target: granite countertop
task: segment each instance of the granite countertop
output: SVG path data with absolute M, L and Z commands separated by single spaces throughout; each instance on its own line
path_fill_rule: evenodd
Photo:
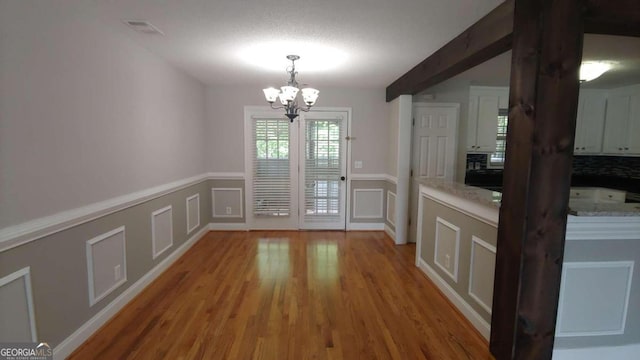
M 466 185 L 462 183 L 455 182 L 448 180 L 440 179 L 422 178 L 419 182 L 423 185 L 439 190 L 443 192 L 457 196 L 467 200 L 498 209 L 500 209 L 501 193 L 477 187 Z
M 448 180 L 423 178 L 419 182 L 423 185 L 445 192 L 482 205 L 493 207 L 499 210 L 502 193 L 459 183 Z M 571 201 L 569 204 L 569 214 L 576 216 L 609 216 L 613 217 L 622 216 L 640 216 L 640 204 L 636 203 L 593 203 L 581 201 Z
M 640 216 L 640 203 L 588 203 L 576 201 L 570 201 L 569 206 L 569 214 L 577 216 L 609 216 L 613 217 L 624 216 Z

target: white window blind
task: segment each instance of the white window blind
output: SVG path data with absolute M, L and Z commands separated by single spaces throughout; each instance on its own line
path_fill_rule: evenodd
M 503 168 L 506 154 L 506 139 L 508 119 L 508 109 L 499 109 L 498 122 L 496 145 L 496 151 L 488 156 L 488 161 L 487 168 Z
M 253 212 L 255 216 L 289 216 L 291 211 L 291 184 L 289 150 L 290 146 L 289 135 L 289 119 L 275 119 L 253 118 L 253 125 L 253 201 Z
M 342 137 L 340 120 L 313 120 L 309 119 L 306 121 L 305 142 L 305 199 L 304 208 L 306 217 L 334 217 L 340 214 L 340 178 L 342 174 L 340 141 Z

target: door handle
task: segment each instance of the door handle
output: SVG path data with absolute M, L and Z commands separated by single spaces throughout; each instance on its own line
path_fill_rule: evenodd
M 341 176 L 340 179 L 340 180 L 345 181 L 346 179 L 346 177 L 345 176 Z

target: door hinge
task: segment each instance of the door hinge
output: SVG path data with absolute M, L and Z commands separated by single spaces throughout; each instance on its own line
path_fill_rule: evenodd
M 410 177 L 413 177 L 413 169 L 410 169 Z
M 415 118 L 412 118 L 412 126 L 415 126 Z
M 411 226 L 411 218 L 408 218 L 408 226 Z

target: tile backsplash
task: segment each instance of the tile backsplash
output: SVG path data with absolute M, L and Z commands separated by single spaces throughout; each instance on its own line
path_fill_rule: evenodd
M 613 176 L 625 178 L 631 178 L 640 179 L 640 157 L 604 156 L 574 156 L 573 167 L 573 174 L 578 175 Z M 491 174 L 501 173 L 502 169 L 487 169 L 487 154 L 467 154 L 467 172 L 482 174 L 482 173 Z

